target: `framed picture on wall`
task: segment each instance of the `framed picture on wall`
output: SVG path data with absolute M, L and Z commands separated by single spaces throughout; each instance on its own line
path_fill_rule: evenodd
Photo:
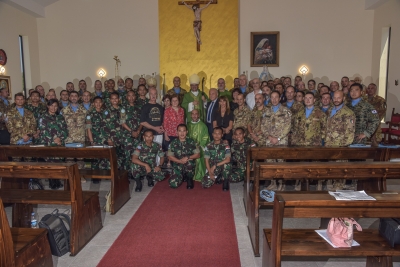
M 251 32 L 251 58 L 250 56 L 251 62 L 251 67 L 263 67 L 265 64 L 269 67 L 279 67 L 279 50 L 280 40 L 279 42 L 280 35 L 279 31 L 274 31 L 272 32 Z
M 10 76 L 0 76 L 0 88 L 6 88 L 7 91 L 8 89 L 9 95 L 8 99 L 9 99 L 13 98 L 11 96 L 11 83 Z

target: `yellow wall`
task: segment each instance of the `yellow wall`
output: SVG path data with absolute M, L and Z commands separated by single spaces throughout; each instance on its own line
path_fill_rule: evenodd
M 168 90 L 173 87 L 172 79 L 176 76 L 181 77 L 181 88 L 189 89 L 189 83 L 188 79 L 193 73 L 197 73 L 201 78 L 205 77 L 204 90 L 207 94 L 210 88 L 216 88 L 218 78 L 224 78 L 228 89 L 233 88 L 233 79 L 238 76 L 238 0 L 218 0 L 218 4 L 212 4 L 207 8 L 202 11 L 202 27 L 201 36 L 202 44 L 200 53 L 196 49 L 196 40 L 193 30 L 194 13 L 183 5 L 178 5 L 178 0 L 159 0 L 159 25 L 160 59 L 160 77 L 165 73 L 165 83 Z

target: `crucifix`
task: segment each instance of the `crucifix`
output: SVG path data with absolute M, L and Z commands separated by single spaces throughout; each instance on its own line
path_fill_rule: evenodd
M 117 81 L 119 74 L 119 70 L 118 66 L 119 64 L 121 67 L 121 62 L 119 58 L 117 57 L 119 56 L 114 56 L 114 58 L 112 58 L 116 61 L 115 72 L 115 80 Z
M 211 0 L 209 1 L 182 1 L 177 4 L 182 5 L 184 5 L 189 9 L 193 10 L 194 14 L 194 19 L 193 24 L 194 34 L 196 38 L 197 47 L 197 51 L 200 51 L 200 45 L 202 44 L 200 36 L 201 27 L 202 25 L 201 16 L 201 12 L 211 4 L 217 4 L 217 0 Z M 201 8 L 200 9 L 200 4 L 205 4 L 207 5 Z M 188 5 L 192 5 L 191 7 Z

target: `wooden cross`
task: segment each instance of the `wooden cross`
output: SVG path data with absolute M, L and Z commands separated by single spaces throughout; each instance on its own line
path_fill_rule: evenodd
M 207 7 L 211 4 L 217 4 L 219 0 L 213 0 L 211 3 L 210 0 L 205 0 L 207 1 L 184 1 L 186 2 L 180 1 L 179 0 L 178 5 L 184 5 L 190 9 L 194 10 L 195 19 L 193 23 L 194 35 L 195 33 L 197 47 L 197 51 L 200 51 L 200 47 L 201 43 L 200 34 L 202 21 L 201 20 L 201 11 Z M 202 4 L 207 6 L 201 8 L 193 9 L 193 4 L 194 5 L 198 5 L 198 7 Z M 189 5 L 191 5 L 192 7 L 190 8 Z

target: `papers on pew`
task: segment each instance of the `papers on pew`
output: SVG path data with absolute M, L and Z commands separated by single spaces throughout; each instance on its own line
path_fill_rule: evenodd
M 333 245 L 333 244 L 330 240 L 327 234 L 327 229 L 324 229 L 320 230 L 315 230 L 315 232 L 316 232 L 326 241 L 333 247 L 335 248 L 339 248 L 337 246 Z M 360 244 L 353 239 L 352 247 L 353 246 L 360 246 Z
M 45 145 L 31 145 L 28 147 L 45 147 Z
M 376 200 L 376 199 L 366 194 L 364 190 L 360 191 L 352 191 L 348 190 L 350 191 L 339 191 L 335 192 L 329 191 L 329 194 L 335 197 L 336 200 L 355 201 L 353 200 Z
M 400 145 L 388 144 L 379 144 L 378 147 L 381 148 L 392 148 L 396 149 L 400 147 Z

